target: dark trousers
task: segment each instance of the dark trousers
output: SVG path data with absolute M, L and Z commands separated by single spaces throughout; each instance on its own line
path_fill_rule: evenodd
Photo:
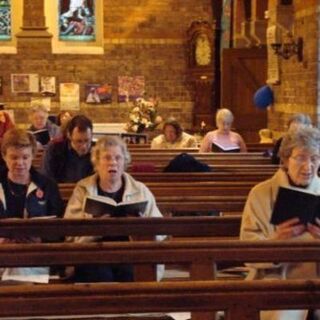
M 133 273 L 133 266 L 128 264 L 118 264 L 98 265 L 89 265 L 77 266 L 75 269 L 74 282 L 131 282 L 134 280 Z

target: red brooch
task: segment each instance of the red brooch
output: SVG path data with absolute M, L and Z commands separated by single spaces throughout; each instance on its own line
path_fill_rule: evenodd
M 39 188 L 36 190 L 36 194 L 37 198 L 43 198 L 44 194 L 44 192 L 40 189 Z

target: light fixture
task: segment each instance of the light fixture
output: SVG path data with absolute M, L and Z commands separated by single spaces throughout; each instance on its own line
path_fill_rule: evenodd
M 271 43 L 271 47 L 276 55 L 280 56 L 286 60 L 293 56 L 293 55 L 297 55 L 297 59 L 300 63 L 303 59 L 303 41 L 302 37 L 298 37 L 295 41 L 291 33 L 288 33 L 284 42 L 282 43 L 279 42 L 275 43 Z

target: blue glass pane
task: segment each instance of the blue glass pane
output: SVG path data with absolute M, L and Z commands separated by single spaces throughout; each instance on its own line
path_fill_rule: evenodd
M 96 27 L 95 10 L 95 0 L 59 0 L 59 19 L 58 23 L 59 29 L 59 39 L 65 41 L 95 41 L 95 31 Z
M 0 41 L 5 40 L 5 41 L 10 40 L 11 40 L 11 5 L 10 0 L 0 0 Z

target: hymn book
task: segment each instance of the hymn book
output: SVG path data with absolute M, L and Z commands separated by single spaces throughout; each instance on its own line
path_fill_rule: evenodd
M 229 153 L 236 152 L 240 152 L 240 147 L 238 146 L 232 145 L 234 146 L 224 146 L 216 142 L 213 142 L 211 147 L 211 151 L 214 152 L 220 152 Z
M 298 217 L 301 223 L 306 224 L 314 221 L 316 217 L 320 217 L 320 196 L 304 191 L 300 191 L 288 188 L 280 187 L 278 193 L 274 206 L 270 222 L 275 225 L 277 225 L 289 219 L 293 218 Z
M 139 217 L 143 215 L 145 211 L 147 205 L 147 201 L 131 202 L 121 203 L 116 203 L 113 199 L 102 196 L 87 196 L 85 203 L 84 211 L 87 213 L 92 214 L 93 217 L 109 216 L 112 217 Z
M 50 139 L 49 131 L 46 129 L 39 129 L 41 130 L 32 131 L 28 131 L 32 134 L 33 134 L 36 140 L 43 145 L 45 145 L 49 143 Z

